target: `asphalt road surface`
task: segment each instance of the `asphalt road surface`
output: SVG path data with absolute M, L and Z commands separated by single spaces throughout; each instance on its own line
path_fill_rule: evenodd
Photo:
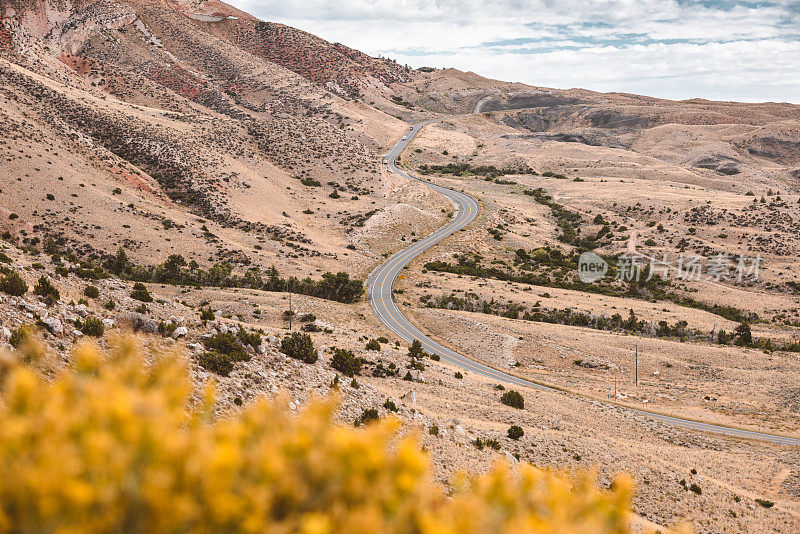
M 371 307 L 380 321 L 398 336 L 410 343 L 414 340 L 420 340 L 426 352 L 437 355 L 442 359 L 468 371 L 508 384 L 525 387 L 554 391 L 559 390 L 511 375 L 480 363 L 439 344 L 417 328 L 398 309 L 393 297 L 394 284 L 403 269 L 416 257 L 445 238 L 458 232 L 469 224 L 478 216 L 480 209 L 478 202 L 467 194 L 443 187 L 417 178 L 396 165 L 397 158 L 425 125 L 458 117 L 447 117 L 415 124 L 387 154 L 382 163 L 390 170 L 410 180 L 422 182 L 450 200 L 453 204 L 455 211 L 451 221 L 431 234 L 393 255 L 371 272 L 367 281 L 367 291 Z M 800 438 L 789 437 L 728 427 L 669 416 L 631 408 L 625 408 L 658 421 L 689 429 L 764 441 L 778 444 L 800 446 Z

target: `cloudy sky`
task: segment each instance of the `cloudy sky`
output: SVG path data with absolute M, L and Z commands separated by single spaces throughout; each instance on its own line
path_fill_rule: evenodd
M 455 67 L 498 79 L 559 88 L 581 87 L 601 91 L 622 91 L 674 99 L 698 97 L 713 99 L 748 101 L 783 101 L 800 103 L 800 0 L 748 1 L 602 0 L 594 2 L 567 0 L 230 0 L 228 2 L 262 19 L 289 24 L 332 41 L 338 41 L 373 55 L 388 56 L 411 66 Z

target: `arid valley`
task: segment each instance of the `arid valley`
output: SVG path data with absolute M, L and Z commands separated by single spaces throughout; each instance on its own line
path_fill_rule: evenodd
M 632 532 L 798 532 L 800 522 L 800 105 L 664 99 L 629 94 L 555 89 L 497 81 L 457 69 L 410 68 L 280 24 L 263 21 L 217 0 L 1 0 L 0 14 L 0 346 L 12 355 L 33 338 L 51 355 L 35 369 L 47 381 L 75 364 L 74 350 L 88 339 L 105 349 L 132 335 L 147 354 L 166 351 L 189 369 L 190 405 L 201 405 L 208 384 L 216 386 L 213 419 L 228 421 L 263 399 L 276 400 L 294 417 L 317 398 L 338 397 L 335 421 L 346 427 L 395 416 L 429 455 L 435 482 L 451 488 L 460 473 L 483 474 L 499 461 L 571 474 L 588 471 L 603 491 L 620 472 L 629 474 L 635 486 L 627 520 Z M 430 184 L 472 197 L 479 207 L 474 219 L 389 273 L 389 298 L 409 323 L 448 351 L 500 373 L 481 373 L 420 347 L 377 315 L 369 275 L 464 212 Z M 581 280 L 581 261 L 589 251 L 608 266 L 605 277 Z M 652 414 L 754 433 L 745 437 L 673 424 Z M 503 381 L 508 376 L 548 387 L 543 389 Z M 396 163 L 385 155 L 403 141 Z

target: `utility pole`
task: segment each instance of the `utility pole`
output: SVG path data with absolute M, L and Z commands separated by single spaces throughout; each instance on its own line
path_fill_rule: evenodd
M 288 312 L 289 328 L 290 333 L 292 329 L 293 310 L 292 299 L 292 293 L 290 288 L 289 279 L 287 279 L 286 284 L 286 288 L 289 295 L 289 307 Z
M 635 347 L 635 385 L 638 386 L 638 342 Z

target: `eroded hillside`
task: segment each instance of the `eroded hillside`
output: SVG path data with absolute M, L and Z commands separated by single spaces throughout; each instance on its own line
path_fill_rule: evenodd
M 421 189 L 389 181 L 380 166 L 380 150 L 404 124 L 372 108 L 343 100 L 315 74 L 298 68 L 306 56 L 320 59 L 320 49 L 344 52 L 342 61 L 370 63 L 371 67 L 351 70 L 324 61 L 342 76 L 337 83 L 350 88 L 389 76 L 376 74 L 378 63 L 305 34 L 292 42 L 314 43 L 315 51 L 285 47 L 287 64 L 307 77 L 237 46 L 235 35 L 255 22 L 223 4 L 184 5 L 170 2 L 99 2 L 79 4 L 43 2 L 5 6 L 4 22 L 11 51 L 2 60 L 4 149 L 8 181 L 2 207 L 25 242 L 52 240 L 99 262 L 122 245 L 147 264 L 162 261 L 173 252 L 202 263 L 226 260 L 242 268 L 252 264 L 264 267 L 277 261 L 294 273 L 312 274 L 317 269 L 345 268 L 362 276 L 374 261 L 375 251 L 367 246 L 372 236 L 354 241 L 350 234 L 387 209 L 397 210 L 397 199 L 413 208 L 409 222 L 390 217 L 375 219 L 373 236 L 382 240 L 432 228 L 441 220 L 440 201 Z M 57 198 L 48 202 L 42 192 L 49 192 Z M 198 15 L 213 8 L 206 20 Z

